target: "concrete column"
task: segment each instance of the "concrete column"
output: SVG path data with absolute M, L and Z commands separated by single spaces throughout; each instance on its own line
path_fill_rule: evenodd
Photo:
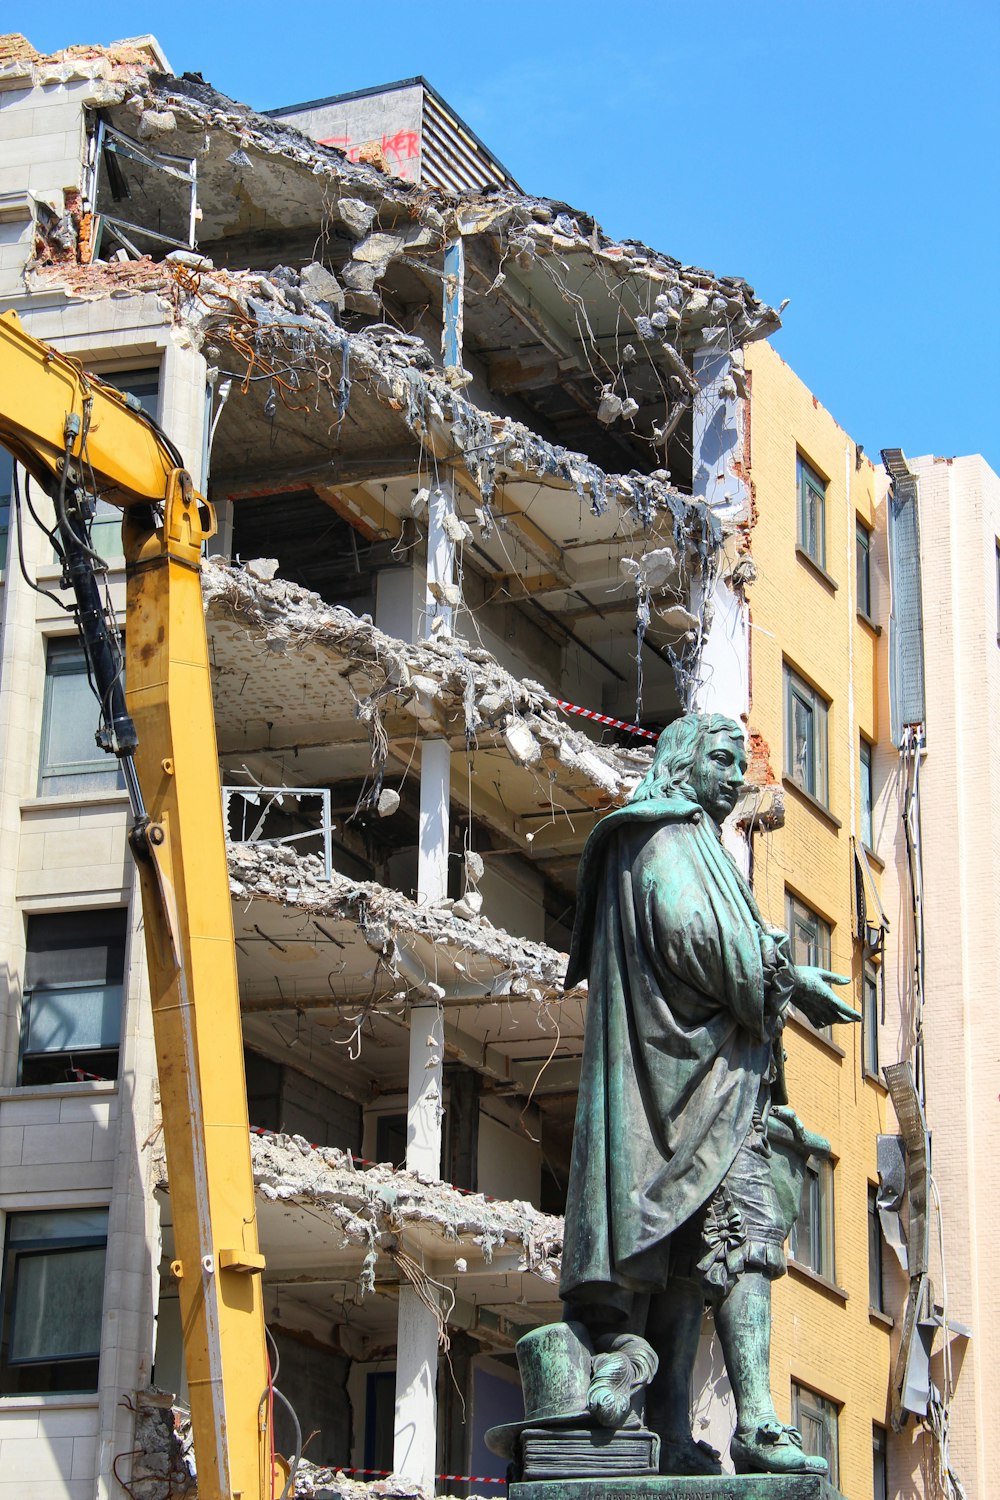
M 750 494 L 741 470 L 744 453 L 742 409 L 732 374 L 733 360 L 728 346 L 717 337 L 695 353 L 692 365 L 700 388 L 693 405 L 693 491 L 716 515 L 730 522 L 749 515 Z M 720 713 L 744 723 L 750 707 L 750 658 L 749 609 L 723 576 L 717 576 L 706 599 L 700 582 L 692 590 L 691 610 L 707 621 L 697 680 L 689 707 L 697 712 Z M 749 871 L 749 845 L 745 837 L 727 824 L 723 840 L 745 873 Z
M 433 1493 L 436 1470 L 438 1319 L 408 1284 L 402 1286 L 399 1298 L 393 1468 L 395 1472 Z M 407 1168 L 435 1178 L 440 1176 L 442 1141 L 443 1040 L 443 1008 L 432 998 L 426 995 L 411 1007 L 407 1119 Z M 418 900 L 428 905 L 447 896 L 448 878 L 450 775 L 451 750 L 446 738 L 424 740 L 421 751 L 418 875 Z M 448 535 L 448 516 L 455 514 L 451 480 L 433 489 L 429 504 L 427 555 L 427 584 L 422 634 L 426 639 L 451 632 L 453 607 L 446 595 L 455 585 L 454 543 Z
M 716 338 L 695 352 L 693 358 L 693 370 L 700 389 L 693 402 L 692 453 L 692 492 L 716 512 L 738 511 L 746 506 L 749 499 L 746 486 L 737 469 L 742 453 L 741 407 L 732 376 L 733 361 L 728 345 Z
M 407 1284 L 400 1292 L 397 1337 L 397 1359 L 393 1469 L 395 1473 L 421 1486 L 429 1496 L 434 1494 L 436 1469 L 436 1387 L 438 1324 L 437 1317 Z
M 442 1110 L 443 1011 L 441 1005 L 433 1003 L 411 1005 L 408 1092 L 406 1168 L 431 1178 L 439 1178 L 441 1160 Z
M 749 512 L 749 492 L 742 476 L 743 442 L 741 407 L 732 378 L 732 359 L 728 346 L 713 341 L 695 353 L 693 363 L 699 387 L 693 410 L 693 493 L 717 514 L 731 520 Z M 692 610 L 700 615 L 704 609 L 708 618 L 698 680 L 690 707 L 701 712 L 720 712 L 739 719 L 749 709 L 749 624 L 747 608 L 723 579 L 717 579 L 707 600 L 698 585 L 692 590 Z

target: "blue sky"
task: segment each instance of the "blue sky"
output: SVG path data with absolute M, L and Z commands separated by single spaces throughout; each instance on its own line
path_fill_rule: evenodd
M 1000 339 L 1000 9 L 995 0 L 683 0 L 575 0 L 498 0 L 492 4 L 397 3 L 348 7 L 332 3 L 214 5 L 181 0 L 153 7 L 52 0 L 32 16 L 4 18 L 42 50 L 154 31 L 176 71 L 197 71 L 218 88 L 262 110 L 423 73 L 488 144 L 525 188 L 589 211 L 615 236 L 639 238 L 686 262 L 745 277 L 772 304 L 791 299 L 775 347 L 868 453 L 900 445 L 909 455 L 981 452 L 1000 470 L 997 398 Z

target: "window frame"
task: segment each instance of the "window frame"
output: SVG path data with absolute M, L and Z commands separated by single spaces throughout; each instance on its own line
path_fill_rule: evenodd
M 829 812 L 829 702 L 785 660 L 783 664 L 784 684 L 784 735 L 785 775 L 788 780 Z M 806 755 L 809 761 L 804 779 L 798 775 L 795 749 L 795 720 L 794 707 L 796 703 L 809 714 L 810 734 L 807 738 Z
M 796 456 L 797 507 L 797 544 L 801 551 L 825 573 L 826 569 L 826 502 L 828 483 L 797 449 Z M 816 546 L 810 544 L 810 529 L 813 533 Z
M 53 719 L 53 682 L 61 677 L 87 676 L 86 656 L 77 636 L 50 636 L 45 638 L 45 655 L 42 717 L 38 753 L 37 795 L 41 798 L 91 797 L 126 789 L 120 763 L 94 742 L 94 755 L 90 759 L 74 761 L 49 761 L 49 737 Z M 86 786 L 68 786 L 46 787 L 45 780 L 57 778 L 62 781 L 72 777 L 87 782 Z M 94 734 L 99 726 L 99 705 L 93 697 L 95 711 Z M 60 660 L 74 665 L 58 666 Z M 101 778 L 94 784 L 94 777 Z
M 108 906 L 97 908 L 76 908 L 29 914 L 26 930 L 26 977 L 22 995 L 16 1081 L 18 1087 L 45 1088 L 70 1080 L 49 1079 L 39 1076 L 24 1077 L 26 1064 L 30 1073 L 64 1065 L 66 1070 L 90 1073 L 90 1077 L 116 1082 L 119 1077 L 129 945 L 129 908 Z M 95 1046 L 80 1045 L 29 1050 L 33 1008 L 37 1000 L 48 995 L 83 995 L 99 991 L 113 992 L 109 997 L 118 1001 L 117 1036 L 115 1042 L 103 1041 Z M 32 941 L 32 924 L 40 919 L 49 921 L 55 934 L 57 919 L 71 920 L 82 915 L 90 922 L 99 916 L 107 916 L 106 968 L 116 977 L 57 982 L 46 980 L 32 982 L 28 977 L 36 953 L 40 955 L 47 951 L 80 952 L 83 944 L 65 941 L 34 947 Z M 121 913 L 120 946 L 117 918 L 111 918 L 110 913 Z M 102 1070 L 94 1073 L 82 1064 L 88 1062 Z
M 834 1217 L 835 1213 L 833 1164 L 829 1158 L 812 1155 L 807 1159 L 802 1185 L 799 1213 L 789 1235 L 789 1251 L 795 1263 L 835 1286 L 836 1268 Z M 807 1218 L 803 1220 L 802 1210 L 808 1198 L 810 1207 Z M 804 1232 L 808 1234 L 809 1244 L 803 1244 L 801 1237 Z
M 886 1314 L 884 1278 L 885 1259 L 884 1254 L 884 1239 L 878 1207 L 878 1186 L 868 1182 L 867 1191 L 868 1260 L 868 1280 L 869 1310 L 882 1314 Z
M 8 566 L 8 557 L 10 538 L 10 529 L 14 487 L 14 458 L 5 447 L 0 446 L 0 577 Z
M 132 396 L 143 412 L 158 422 L 161 393 L 161 366 L 143 364 L 130 368 L 87 369 L 87 373 L 124 395 Z M 90 525 L 90 543 L 94 551 L 111 567 L 117 569 L 124 565 L 122 529 L 124 516 L 122 508 L 98 498 Z M 58 553 L 53 551 L 54 560 L 59 561 Z M 138 392 L 131 388 L 136 385 L 140 386 Z M 110 537 L 111 545 L 105 539 Z
M 831 964 L 833 927 L 831 923 L 792 890 L 786 886 L 785 893 L 785 919 L 791 947 L 792 958 L 795 963 L 814 964 L 819 967 L 829 968 Z M 811 948 L 815 944 L 815 955 L 798 956 L 797 927 L 806 927 L 811 922 L 815 925 L 816 931 L 815 939 L 807 939 Z
M 879 993 L 880 971 L 870 961 L 865 960 L 862 967 L 861 981 L 862 1073 L 866 1077 L 881 1081 L 881 1073 L 879 1057 Z
M 873 529 L 856 515 L 855 556 L 856 578 L 856 611 L 866 620 L 874 623 L 873 609 L 871 565 L 871 545 Z
M 873 1500 L 888 1500 L 888 1433 L 885 1427 L 873 1422 L 872 1427 L 873 1491 Z
M 840 1405 L 834 1401 L 793 1378 L 791 1382 L 791 1407 L 792 1423 L 800 1432 L 803 1438 L 803 1451 L 826 1459 L 829 1470 L 829 1481 L 834 1489 L 839 1489 L 839 1423 Z M 805 1442 L 807 1435 L 802 1428 L 802 1415 L 807 1416 L 823 1430 L 825 1439 L 822 1452 L 818 1453 Z
M 866 849 L 874 851 L 874 813 L 875 807 L 874 784 L 874 745 L 863 733 L 859 738 L 859 830 L 862 843 Z
M 54 1393 L 92 1394 L 98 1390 L 103 1320 L 109 1209 L 105 1203 L 86 1208 L 74 1207 L 9 1210 L 6 1215 L 0 1283 L 0 1398 L 15 1396 L 43 1396 Z M 11 1358 L 9 1350 L 16 1323 L 20 1264 L 44 1256 L 56 1256 L 99 1247 L 105 1251 L 100 1282 L 101 1310 L 98 1320 L 97 1350 L 77 1354 Z M 79 1232 L 17 1240 L 12 1233 L 18 1218 L 26 1214 L 55 1217 L 80 1213 L 103 1214 L 103 1231 Z M 30 1375 L 33 1371 L 39 1372 L 35 1379 Z M 48 1380 L 40 1374 L 48 1371 Z

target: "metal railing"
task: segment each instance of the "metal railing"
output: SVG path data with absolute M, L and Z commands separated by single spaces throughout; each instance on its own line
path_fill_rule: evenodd
M 331 792 L 329 788 L 280 787 L 253 786 L 245 787 L 223 786 L 221 790 L 227 837 L 236 842 L 282 845 L 312 839 L 321 841 L 326 881 L 332 880 L 332 847 Z M 320 800 L 320 819 L 317 827 L 278 836 L 261 836 L 267 819 L 272 812 L 282 809 L 286 802 L 300 803 L 309 797 Z M 234 814 L 241 818 L 240 833 L 230 833 L 230 809 L 234 798 L 242 801 L 242 808 L 234 810 Z M 255 817 L 252 827 L 247 827 Z

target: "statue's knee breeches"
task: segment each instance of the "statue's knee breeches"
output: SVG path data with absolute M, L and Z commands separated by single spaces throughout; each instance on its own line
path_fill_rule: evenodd
M 758 1271 L 771 1281 L 784 1274 L 786 1267 L 784 1248 L 786 1230 L 770 1169 L 770 1155 L 766 1140 L 755 1121 L 721 1185 L 702 1208 L 671 1238 L 670 1275 L 699 1281 L 708 1300 L 716 1303 L 730 1291 L 737 1278 L 748 1270 Z

